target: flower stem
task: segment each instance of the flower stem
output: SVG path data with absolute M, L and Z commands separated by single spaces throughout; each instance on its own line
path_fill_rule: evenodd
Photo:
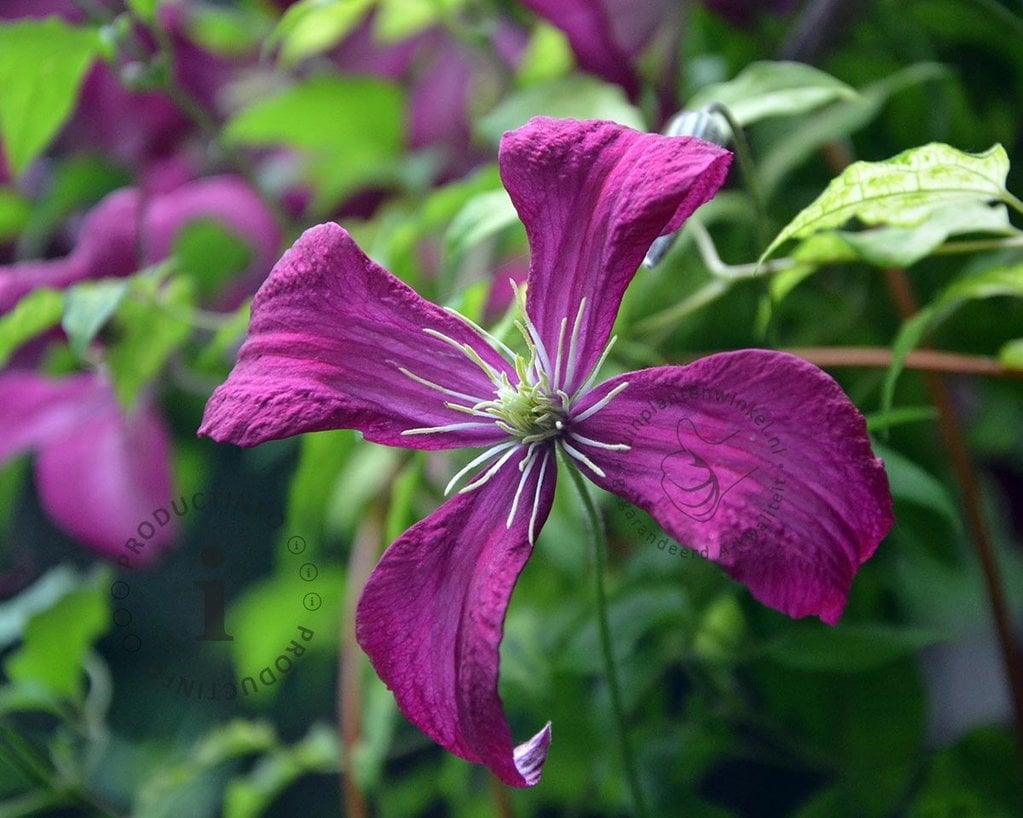
M 566 463 L 567 468 L 582 501 L 593 536 L 595 564 L 595 586 L 598 624 L 602 651 L 611 704 L 618 732 L 623 765 L 634 806 L 634 814 L 640 818 L 646 818 L 648 813 L 643 796 L 628 734 L 617 668 L 612 648 L 605 583 L 606 558 L 607 542 L 603 523 L 588 491 L 584 478 L 577 469 Z

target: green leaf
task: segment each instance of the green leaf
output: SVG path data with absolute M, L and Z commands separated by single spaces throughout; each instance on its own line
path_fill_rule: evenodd
M 441 17 L 441 6 L 436 0 L 377 0 L 376 15 L 374 19 L 374 34 L 381 43 L 392 43 L 404 40 L 440 21 Z
M 94 642 L 109 626 L 109 572 L 96 572 L 88 583 L 64 594 L 50 607 L 33 615 L 26 624 L 22 645 L 5 661 L 5 670 L 10 679 L 16 683 L 37 684 L 64 698 L 81 701 L 84 693 L 82 665 Z
M 117 310 L 129 288 L 130 282 L 124 279 L 108 279 L 97 281 L 83 281 L 67 290 L 64 295 L 64 307 L 61 325 L 68 337 L 71 350 L 80 359 L 96 335 Z
M 1009 342 L 1002 347 L 999 353 L 999 360 L 1004 367 L 1012 369 L 1023 370 L 1023 337 Z
M 503 133 L 521 126 L 534 116 L 543 115 L 555 117 L 585 119 L 608 119 L 643 131 L 646 127 L 641 113 L 629 103 L 622 88 L 583 74 L 574 74 L 563 78 L 531 85 L 510 95 L 478 122 L 478 131 L 482 137 L 494 144 L 498 143 Z
M 395 179 L 404 133 L 404 98 L 397 86 L 381 80 L 365 77 L 320 76 L 307 79 L 280 93 L 240 111 L 226 126 L 225 137 L 229 142 L 255 146 L 286 145 L 305 153 L 307 179 L 317 193 L 315 209 L 322 210 L 335 204 L 347 195 L 371 183 L 381 183 Z
M 819 623 L 793 623 L 783 636 L 766 646 L 765 655 L 787 667 L 802 670 L 847 673 L 859 673 L 877 668 L 903 657 L 910 656 L 924 647 L 937 643 L 948 636 L 937 631 L 915 628 L 903 628 L 880 624 L 842 625 L 833 628 Z
M 944 485 L 928 472 L 911 460 L 898 452 L 874 441 L 874 452 L 883 459 L 893 497 L 898 501 L 906 501 L 916 504 L 942 517 L 958 532 L 961 528 L 961 519 L 957 505 Z
M 886 374 L 882 390 L 881 411 L 886 412 L 891 411 L 896 383 L 910 351 L 917 347 L 924 337 L 950 316 L 964 303 L 971 300 L 1001 296 L 1023 297 L 1023 263 L 999 266 L 963 277 L 949 285 L 934 301 L 903 324 L 892 345 L 892 362 Z
M 302 776 L 309 773 L 329 774 L 336 773 L 340 764 L 340 750 L 336 731 L 323 725 L 314 725 L 302 740 L 289 747 L 278 747 L 259 760 L 246 776 L 234 778 L 229 784 L 225 795 L 224 818 L 258 818 L 264 814 L 276 797 Z
M 128 4 L 135 13 L 143 20 L 150 23 L 154 21 L 156 17 L 156 13 L 161 0 L 128 0 Z
M 213 373 L 223 374 L 224 370 L 232 366 L 236 357 L 235 353 L 246 334 L 250 319 L 251 298 L 236 310 L 216 331 L 213 337 L 199 355 L 196 364 L 199 369 Z
M 127 409 L 133 407 L 140 393 L 158 374 L 171 355 L 180 348 L 191 334 L 190 312 L 193 302 L 190 280 L 183 278 L 174 278 L 161 286 L 159 277 L 149 272 L 133 277 L 130 295 L 123 300 L 114 320 L 114 325 L 118 338 L 108 347 L 107 357 L 118 401 Z
M 696 109 L 715 103 L 724 105 L 739 124 L 744 126 L 769 117 L 788 116 L 808 112 L 836 100 L 857 98 L 857 91 L 826 73 L 803 63 L 762 61 L 751 64 L 730 81 L 707 86 L 699 90 L 687 103 L 687 108 Z
M 0 189 L 0 242 L 10 241 L 18 236 L 24 228 L 29 219 L 31 212 L 31 208 L 28 202 L 14 189 L 3 185 Z
M 195 281 L 199 298 L 212 298 L 222 290 L 223 285 L 235 278 L 248 267 L 252 259 L 252 249 L 248 242 L 217 219 L 201 219 L 188 223 L 175 237 L 172 253 L 179 271 L 191 277 Z
M 256 50 L 263 42 L 273 20 L 256 8 L 235 5 L 224 7 L 205 4 L 196 4 L 187 17 L 186 23 L 189 40 L 215 54 L 229 56 L 243 56 Z
M 291 66 L 307 57 L 329 50 L 356 27 L 374 4 L 376 0 L 302 0 L 289 7 L 275 30 L 267 40 L 267 46 L 271 48 L 280 43 L 280 61 Z
M 886 161 L 852 163 L 840 176 L 833 180 L 821 196 L 801 212 L 780 232 L 761 257 L 761 262 L 788 239 L 805 237 L 822 230 L 837 227 L 855 217 L 867 225 L 886 224 L 901 227 L 916 227 L 945 207 L 957 207 L 1002 200 L 1009 196 L 1004 186 L 1009 167 L 1008 156 L 999 144 L 981 154 L 968 154 L 938 142 L 906 151 Z
M 63 597 L 80 586 L 83 582 L 82 578 L 66 565 L 60 565 L 51 569 L 16 596 L 0 604 L 0 650 L 4 649 L 18 640 L 32 617 L 52 607 Z
M 444 239 L 446 256 L 459 258 L 478 243 L 514 225 L 519 225 L 518 214 L 504 188 L 478 194 L 468 201 L 451 222 Z
M 930 254 L 953 236 L 968 234 L 981 234 L 1011 236 L 1020 233 L 1010 223 L 1005 205 L 991 206 L 978 201 L 938 207 L 923 223 L 910 227 L 882 227 L 859 232 L 840 231 L 813 234 L 800 246 L 793 255 L 802 259 L 813 253 L 818 264 L 850 261 L 857 258 L 879 267 L 908 267 Z M 830 258 L 825 255 L 829 248 L 833 254 Z
M 0 317 L 0 366 L 4 366 L 13 352 L 29 340 L 59 324 L 63 307 L 63 298 L 59 291 L 44 288 L 35 290 L 19 300 L 12 310 Z
M 0 26 L 0 133 L 11 169 L 18 175 L 43 151 L 71 113 L 82 81 L 100 47 L 100 39 L 96 29 L 70 26 L 56 16 L 38 20 L 22 20 Z
M 521 59 L 517 76 L 520 83 L 526 85 L 553 80 L 568 73 L 574 65 L 573 51 L 565 34 L 559 29 L 543 21 L 539 21 L 535 27 Z

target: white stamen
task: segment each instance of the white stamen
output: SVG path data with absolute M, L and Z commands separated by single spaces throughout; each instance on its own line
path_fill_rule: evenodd
M 624 390 L 628 386 L 628 382 L 623 382 L 617 386 L 603 398 L 595 404 L 580 414 L 573 417 L 572 420 L 576 422 L 584 421 L 606 406 L 610 401 Z
M 516 445 L 516 441 L 512 440 L 503 442 L 492 447 L 474 459 L 458 472 L 449 482 L 445 488 L 444 495 L 447 496 L 451 491 L 454 485 L 467 473 L 480 464 L 493 457 L 505 450 Z
M 398 366 L 400 372 L 416 382 L 436 390 L 442 393 L 468 401 L 474 404 L 482 402 L 483 399 L 447 388 L 414 374 L 406 368 Z
M 512 506 L 506 522 L 506 528 L 510 529 L 517 511 L 521 495 L 535 464 L 537 459 L 535 455 L 538 444 L 532 444 L 527 451 L 526 457 L 520 462 L 519 467 L 522 472 L 513 500 Z
M 500 371 L 495 368 L 482 359 L 478 352 L 470 345 L 461 343 L 438 331 L 431 328 L 424 328 L 423 332 L 444 342 L 450 345 L 461 352 L 482 370 L 487 375 L 489 379 L 493 380 L 500 375 Z
M 542 461 L 536 489 L 533 501 L 532 510 L 530 520 L 528 538 L 530 545 L 535 545 L 535 527 L 540 499 L 544 484 L 544 479 L 547 467 L 550 451 L 549 449 L 544 449 L 542 456 Z
M 487 483 L 509 459 L 517 450 L 512 446 L 505 454 L 480 477 L 465 486 L 459 490 L 458 494 L 465 494 Z
M 632 448 L 625 444 L 614 444 L 606 443 L 589 438 L 571 431 L 568 435 L 576 441 L 582 444 L 613 451 L 627 451 Z
M 567 454 L 589 468 L 599 477 L 603 478 L 607 475 L 584 454 L 570 445 L 562 438 L 558 443 Z
M 566 374 L 563 385 L 567 389 L 570 385 L 575 375 L 575 372 L 578 361 L 578 346 L 579 336 L 582 324 L 582 319 L 587 301 L 586 297 L 582 297 L 573 327 L 569 347 L 568 364 L 566 370 Z
M 485 428 L 489 429 L 493 428 L 494 423 L 474 422 L 467 422 L 463 423 L 456 423 L 443 426 L 433 427 L 422 427 L 405 430 L 400 433 L 403 435 L 432 434 L 466 430 L 466 429 Z
M 481 337 L 492 345 L 499 348 L 510 360 L 515 360 L 515 353 L 501 340 L 483 328 L 466 316 L 463 315 L 453 308 L 445 307 L 446 311 L 467 325 Z
M 561 322 L 558 335 L 557 350 L 552 380 L 552 385 L 557 389 L 560 385 L 560 377 L 563 354 L 563 349 L 565 333 L 567 326 L 567 316 Z
M 600 370 L 617 340 L 617 336 L 612 336 L 605 347 L 596 363 L 590 371 L 589 375 L 581 386 L 575 392 L 572 396 L 573 401 L 586 392 L 593 384 L 598 376 Z

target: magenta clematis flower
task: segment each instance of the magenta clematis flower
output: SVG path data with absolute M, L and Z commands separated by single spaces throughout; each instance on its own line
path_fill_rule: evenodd
M 763 602 L 793 616 L 815 615 L 834 623 L 843 609 L 853 576 L 891 526 L 890 497 L 882 465 L 871 452 L 862 417 L 831 378 L 803 360 L 772 351 L 748 350 L 709 356 L 687 366 L 656 367 L 597 381 L 622 296 L 654 238 L 678 228 L 724 182 L 731 154 L 699 139 L 639 133 L 614 123 L 536 119 L 503 137 L 499 159 L 502 178 L 527 231 L 532 252 L 521 325 L 526 354 L 518 354 L 471 321 L 426 301 L 366 256 L 343 229 L 330 223 L 309 229 L 281 259 L 253 301 L 251 325 L 232 374 L 210 399 L 199 434 L 245 446 L 310 431 L 351 427 L 378 443 L 422 449 L 485 447 L 447 486 L 473 474 L 457 494 L 391 544 L 368 580 L 357 609 L 357 638 L 408 718 L 447 750 L 485 765 L 510 786 L 531 786 L 539 780 L 551 737 L 550 724 L 516 747 L 498 694 L 499 648 L 510 595 L 552 506 L 557 453 L 597 484 L 646 510 L 674 538 L 719 563 Z
M 99 373 L 83 373 L 53 380 L 29 371 L 0 372 L 0 427 L 5 431 L 0 441 L 0 463 L 29 451 L 35 451 L 35 480 L 43 510 L 63 531 L 109 560 L 123 556 L 125 542 L 139 525 L 140 516 L 165 504 L 172 495 L 169 429 L 150 401 L 144 395 L 129 416 L 118 405 L 111 383 Z M 172 542 L 175 528 L 172 521 L 156 530 L 136 553 L 133 564 L 144 565 L 157 558 Z

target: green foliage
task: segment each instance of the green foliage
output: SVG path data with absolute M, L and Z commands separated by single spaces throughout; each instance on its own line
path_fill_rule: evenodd
M 45 149 L 72 111 L 80 84 L 99 50 L 100 42 L 96 29 L 69 26 L 57 17 L 50 17 L 42 20 L 7 22 L 0 26 L 0 130 L 7 158 L 15 173 L 20 173 Z M 23 66 L 31 66 L 31 70 L 23 70 Z
M 21 299 L 14 308 L 0 318 L 0 365 L 4 365 L 19 347 L 41 333 L 57 325 L 60 321 L 63 305 L 61 294 L 54 290 L 42 288 L 33 291 Z
M 310 56 L 330 49 L 355 28 L 374 4 L 375 0 L 300 0 L 288 9 L 267 41 L 268 48 L 280 44 L 280 58 L 284 63 L 292 64 Z
M 394 85 L 380 80 L 363 77 L 316 76 L 301 81 L 290 88 L 267 99 L 257 101 L 237 114 L 227 125 L 224 135 L 231 143 L 255 146 L 285 145 L 303 152 L 306 159 L 306 180 L 317 190 L 315 208 L 323 210 L 367 185 L 392 180 L 403 137 L 403 93 Z
M 29 590 L 26 600 L 9 602 L 0 617 L 7 618 L 31 611 L 24 626 L 21 645 L 4 660 L 4 669 L 9 679 L 17 685 L 41 688 L 55 697 L 80 702 L 84 698 L 83 667 L 87 655 L 96 640 L 109 627 L 109 614 L 106 598 L 110 575 L 104 571 L 97 571 L 89 578 L 75 581 L 63 573 L 44 580 L 35 593 Z
M 763 254 L 764 259 L 786 241 L 793 238 L 804 238 L 820 231 L 839 226 L 854 218 L 868 225 L 884 224 L 900 228 L 917 227 L 940 210 L 1006 200 L 1010 196 L 1004 187 L 1008 169 L 1008 156 L 999 144 L 981 154 L 967 154 L 945 145 L 933 144 L 919 148 L 910 149 L 884 162 L 856 162 L 830 183 L 824 193 L 795 217 L 778 235 Z M 1008 229 L 1007 219 L 1001 219 L 1000 227 Z M 969 232 L 973 227 L 959 232 Z
M 129 280 L 112 280 L 84 281 L 68 289 L 64 295 L 64 305 L 61 326 L 68 338 L 70 348 L 77 357 L 81 358 L 100 330 L 118 309 L 128 291 L 130 284 Z
M 713 104 L 725 106 L 738 124 L 746 126 L 766 118 L 791 116 L 812 111 L 834 101 L 856 99 L 857 95 L 854 89 L 826 73 L 806 64 L 791 62 L 754 62 L 747 67 L 731 81 L 705 86 L 689 100 L 687 107 L 692 110 Z

